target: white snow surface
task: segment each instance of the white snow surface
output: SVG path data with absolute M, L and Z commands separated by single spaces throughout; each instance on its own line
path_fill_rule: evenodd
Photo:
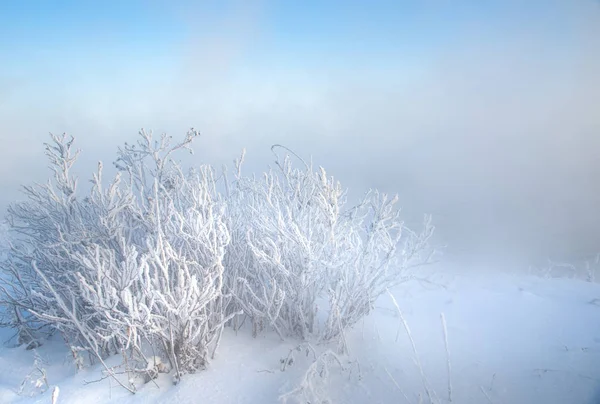
M 440 263 L 428 271 L 427 282 L 412 281 L 392 291 L 410 328 L 425 376 L 440 403 L 449 403 L 447 362 L 440 313 L 446 318 L 451 369 L 452 403 L 495 404 L 600 404 L 600 285 L 571 279 L 546 279 L 478 268 L 466 269 Z M 101 378 L 101 368 L 96 366 L 77 372 L 62 341 L 57 337 L 36 350 L 45 363 L 49 389 L 32 397 L 17 394 L 21 383 L 34 367 L 34 353 L 22 347 L 0 346 L 0 403 L 51 403 L 54 386 L 61 388 L 57 403 L 278 403 L 278 397 L 298 385 L 311 360 L 298 352 L 293 364 L 281 371 L 281 361 L 299 342 L 281 340 L 272 332 L 252 338 L 248 330 L 240 330 L 237 335 L 227 328 L 217 356 L 206 371 L 184 376 L 179 385 L 173 386 L 171 375 L 161 373 L 155 381 L 142 386 L 134 396 L 106 379 L 92 383 L 87 383 Z M 419 403 L 418 393 L 423 396 L 423 404 L 428 402 L 409 338 L 389 296 L 384 295 L 377 302 L 373 313 L 347 334 L 349 355 L 343 357 L 348 363 L 344 371 L 332 365 L 327 390 L 332 403 Z M 11 330 L 0 329 L 2 341 L 10 339 Z M 111 358 L 114 365 L 121 358 Z M 321 352 L 325 347 L 314 347 Z

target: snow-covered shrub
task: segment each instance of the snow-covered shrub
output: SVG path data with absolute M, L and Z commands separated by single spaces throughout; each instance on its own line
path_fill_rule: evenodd
M 75 313 L 75 317 L 82 326 L 88 326 L 87 321 L 94 322 L 93 314 L 73 294 L 77 288 L 77 264 L 73 258 L 74 254 L 83 251 L 85 240 L 96 238 L 95 227 L 87 220 L 94 216 L 80 204 L 76 197 L 77 180 L 71 176 L 70 171 L 79 153 L 72 150 L 73 138 L 51 136 L 54 143 L 46 144 L 46 150 L 54 175 L 54 182 L 24 187 L 26 201 L 11 205 L 8 210 L 7 220 L 10 227 L 9 250 L 7 258 L 2 261 L 2 301 L 8 304 L 9 321 L 20 330 L 20 343 L 36 338 L 36 331 L 43 325 L 52 324 L 63 332 L 68 339 L 77 339 L 80 331 L 71 319 L 67 319 L 64 310 Z M 56 304 L 59 297 L 64 306 Z
M 297 387 L 279 397 L 279 401 L 283 404 L 286 404 L 291 401 L 299 404 L 310 403 L 331 404 L 332 400 L 328 396 L 327 389 L 330 379 L 331 366 L 335 365 L 342 371 L 346 370 L 342 361 L 333 351 L 327 350 L 314 359 L 303 375 L 301 381 Z
M 600 254 L 597 254 L 593 260 L 586 261 L 585 268 L 585 278 L 587 282 L 595 283 L 600 280 Z
M 139 213 L 144 219 L 145 229 L 139 231 L 145 236 L 144 254 L 139 257 L 131 256 L 131 268 L 137 269 L 132 284 L 127 278 L 124 284 L 112 289 L 120 293 L 122 322 L 129 330 L 135 331 L 141 345 L 143 340 L 149 341 L 162 350 L 179 374 L 193 371 L 205 365 L 208 359 L 210 346 L 216 347 L 221 330 L 225 322 L 222 292 L 224 266 L 222 262 L 229 236 L 223 217 L 225 208 L 216 192 L 214 175 L 211 167 L 204 167 L 185 175 L 176 164 L 165 165 L 170 153 L 165 137 L 158 150 L 168 150 L 163 157 L 151 148 L 150 137 L 142 137 L 139 147 L 122 150 L 117 166 L 129 174 L 131 187 L 144 202 L 143 209 Z M 148 158 L 153 163 L 150 169 L 144 165 L 144 158 Z M 154 183 L 146 183 L 148 176 L 154 179 Z M 100 294 L 107 289 L 98 289 L 96 295 Z
M 19 388 L 18 393 L 20 395 L 31 397 L 46 392 L 49 387 L 46 368 L 47 363 L 34 349 L 34 362 L 31 371 L 26 375 Z
M 529 267 L 529 273 L 538 276 L 550 279 L 551 278 L 565 278 L 581 280 L 592 283 L 599 282 L 600 276 L 600 254 L 598 254 L 591 259 L 577 261 L 576 263 L 571 263 L 557 262 L 550 259 L 545 266 L 539 267 Z
M 23 335 L 31 336 L 39 325 L 48 325 L 60 331 L 74 351 L 89 350 L 99 360 L 113 353 L 121 353 L 147 363 L 146 352 L 161 352 L 177 371 L 176 377 L 205 365 L 211 345 L 215 348 L 225 321 L 222 292 L 224 266 L 222 262 L 229 236 L 223 217 L 225 208 L 217 193 L 212 169 L 205 166 L 186 175 L 172 159 L 172 152 L 188 147 L 197 134 L 191 131 L 182 143 L 172 146 L 166 136 L 154 143 L 151 134 L 142 132 L 137 147 L 127 145 L 119 151 L 118 174 L 108 187 L 103 186 L 101 164 L 92 181 L 94 187 L 84 199 L 77 195 L 77 180 L 69 174 L 78 154 L 72 150 L 73 139 L 53 136 L 46 148 L 55 175 L 53 183 L 25 188 L 29 201 L 12 205 L 9 209 L 8 219 L 13 233 L 8 259 L 3 261 L 2 300 L 10 309 L 12 325 L 23 329 Z
M 225 177 L 223 192 L 212 168 L 205 165 L 185 173 L 173 157 L 178 151 L 189 150 L 198 133 L 191 130 L 181 142 L 173 145 L 169 136 L 154 140 L 151 133 L 141 132 L 138 142 L 118 149 L 117 174 L 111 181 L 105 182 L 101 163 L 93 177 L 91 191 L 81 195 L 71 171 L 79 153 L 73 149 L 73 138 L 54 136 L 45 149 L 54 175 L 50 182 L 24 188 L 27 200 L 8 207 L 9 238 L 6 258 L 0 261 L 0 302 L 4 305 L 4 322 L 19 329 L 20 341 L 34 349 L 43 331 L 58 331 L 70 348 L 78 368 L 83 365 L 85 352 L 104 366 L 107 378 L 116 375 L 103 361 L 107 356 L 121 353 L 127 374 L 141 374 L 148 379 L 155 377 L 154 366 L 157 357 L 175 371 L 175 379 L 205 366 L 219 345 L 222 329 L 230 320 L 237 327 L 242 313 L 251 320 L 255 332 L 271 327 L 280 335 L 320 341 L 343 340 L 344 332 L 371 311 L 375 300 L 389 288 L 412 277 L 412 268 L 428 262 L 431 252 L 427 244 L 434 230 L 428 217 L 420 234 L 407 229 L 400 218 L 396 199 L 371 190 L 357 206 L 348 206 L 344 189 L 322 169 L 315 171 L 311 165 L 297 170 L 288 157 L 261 178 L 242 176 L 240 158 L 232 184 Z M 135 384 L 130 376 L 123 387 L 135 392 Z
M 226 258 L 228 268 L 227 285 L 235 299 L 235 304 L 251 318 L 255 332 L 266 326 L 274 328 L 281 337 L 290 336 L 327 341 L 342 337 L 344 331 L 370 312 L 376 299 L 390 287 L 409 278 L 409 269 L 427 262 L 431 256 L 427 243 L 434 230 L 427 217 L 423 232 L 415 233 L 405 227 L 399 216 L 397 197 L 391 198 L 376 191 L 369 192 L 358 206 L 347 207 L 346 194 L 339 182 L 327 176 L 324 169 L 316 170 L 307 165 L 301 169 L 294 168 L 289 157 L 259 179 L 241 176 L 239 162 L 234 184 L 229 186 L 229 210 L 235 213 L 228 216 L 232 238 Z

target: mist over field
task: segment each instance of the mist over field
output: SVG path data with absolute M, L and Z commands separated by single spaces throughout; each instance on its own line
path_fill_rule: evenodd
M 49 132 L 73 134 L 83 152 L 77 169 L 82 180 L 88 180 L 98 160 L 112 162 L 117 146 L 134 139 L 140 127 L 180 137 L 190 126 L 202 131 L 192 163 L 228 164 L 247 148 L 246 172 L 260 172 L 274 161 L 269 146 L 281 143 L 335 175 L 356 197 L 371 187 L 399 194 L 408 220 L 418 222 L 424 212 L 433 214 L 439 243 L 447 245 L 446 254 L 466 260 L 527 265 L 548 259 L 584 259 L 600 250 L 600 113 L 600 4 L 590 0 L 544 2 L 401 2 L 396 5 L 336 2 L 292 6 L 283 2 L 207 2 L 200 6 L 184 2 L 133 2 L 92 6 L 62 1 L 53 6 L 38 4 L 27 13 L 11 14 L 10 3 L 0 7 L 0 210 L 20 197 L 19 186 L 48 178 L 42 143 Z M 86 21 L 79 15 L 94 15 Z

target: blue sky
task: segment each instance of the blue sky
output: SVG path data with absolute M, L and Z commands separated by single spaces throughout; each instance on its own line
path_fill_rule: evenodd
M 455 239 L 468 222 L 482 225 L 490 237 L 462 234 L 467 241 L 488 240 L 490 245 L 527 245 L 528 240 L 542 238 L 534 244 L 542 251 L 584 244 L 576 235 L 600 238 L 600 215 L 592 207 L 600 204 L 595 185 L 600 179 L 600 114 L 600 3 L 595 0 L 532 0 L 296 1 L 13 1 L 0 2 L 0 144 L 0 209 L 17 196 L 19 184 L 46 179 L 42 145 L 49 131 L 73 133 L 84 151 L 79 169 L 85 176 L 99 159 L 110 161 L 118 144 L 133 137 L 141 126 L 178 135 L 193 125 L 203 132 L 197 159 L 220 164 L 230 162 L 244 146 L 248 149 L 249 169 L 262 169 L 270 162 L 269 145 L 282 142 L 303 155 L 311 155 L 357 193 L 371 186 L 401 194 L 408 213 L 432 212 Z
M 15 57 L 12 64 L 33 60 L 49 63 L 65 58 L 87 58 L 97 63 L 97 58 L 129 55 L 131 59 L 153 52 L 154 61 L 176 56 L 183 43 L 191 37 L 223 33 L 224 26 L 228 23 L 234 28 L 252 36 L 251 51 L 246 57 L 285 63 L 285 56 L 297 62 L 328 64 L 343 63 L 350 57 L 377 58 L 375 65 L 396 62 L 403 57 L 426 56 L 428 52 L 463 41 L 475 32 L 492 37 L 517 35 L 528 28 L 541 31 L 559 47 L 562 40 L 573 35 L 577 19 L 573 19 L 569 1 L 423 1 L 250 1 L 246 2 L 218 1 L 181 2 L 175 1 L 35 1 L 2 1 L 0 17 L 0 42 L 3 53 Z M 236 23 L 246 26 L 235 28 Z
M 579 1 L 447 1 L 265 1 L 113 1 L 4 1 L 0 6 L 0 52 L 2 59 L 0 71 L 15 82 L 30 81 L 34 76 L 66 80 L 76 75 L 93 76 L 97 82 L 126 82 L 143 65 L 144 74 L 167 76 L 181 73 L 174 70 L 189 62 L 189 54 L 201 59 L 213 57 L 198 45 L 228 46 L 229 68 L 277 71 L 281 69 L 331 70 L 336 74 L 364 69 L 377 71 L 427 69 L 446 51 L 469 43 L 476 37 L 491 44 L 518 40 L 523 34 L 543 36 L 557 51 L 570 52 L 573 38 L 579 36 L 580 10 L 573 5 Z M 205 64 L 206 60 L 194 59 L 193 63 Z

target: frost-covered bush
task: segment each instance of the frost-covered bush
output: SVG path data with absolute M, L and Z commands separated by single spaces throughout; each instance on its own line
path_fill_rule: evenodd
M 49 386 L 48 381 L 47 372 L 45 368 L 47 364 L 41 356 L 34 350 L 34 359 L 33 366 L 29 373 L 25 377 L 18 390 L 18 394 L 24 396 L 33 397 L 36 395 L 41 394 L 48 390 Z
M 57 295 L 66 306 L 64 308 L 74 313 L 82 326 L 87 326 L 86 321 L 94 321 L 87 308 L 79 300 L 70 298 L 78 283 L 77 276 L 77 267 L 72 255 L 84 250 L 85 239 L 96 238 L 95 227 L 89 220 L 92 215 L 76 200 L 77 181 L 71 176 L 70 171 L 78 153 L 72 150 L 73 139 L 52 136 L 53 144 L 46 144 L 46 153 L 50 161 L 50 166 L 54 173 L 54 182 L 24 187 L 26 201 L 9 206 L 7 218 L 10 229 L 9 248 L 8 257 L 2 261 L 2 298 L 8 305 L 6 315 L 10 316 L 7 320 L 20 329 L 20 342 L 29 343 L 33 340 L 39 327 L 52 323 L 57 328 L 64 332 L 65 337 L 77 339 L 79 332 L 74 324 L 65 318 L 63 310 L 57 303 Z
M 600 281 L 600 254 L 596 254 L 593 258 L 585 260 L 580 260 L 574 263 L 557 262 L 549 259 L 548 262 L 544 267 L 530 267 L 529 272 L 534 275 L 546 278 L 565 278 L 581 280 L 592 283 L 596 283 Z
M 434 230 L 428 217 L 420 234 L 406 228 L 400 218 L 397 199 L 371 190 L 357 206 L 349 206 L 342 185 L 326 174 L 325 169 L 295 168 L 288 157 L 260 178 L 241 175 L 242 158 L 236 164 L 233 182 L 206 165 L 186 173 L 174 159 L 177 152 L 189 150 L 198 133 L 191 130 L 179 144 L 164 135 L 157 140 L 143 130 L 136 144 L 119 147 L 116 163 L 117 174 L 106 183 L 101 162 L 92 178 L 90 191 L 82 193 L 71 171 L 79 153 L 73 147 L 73 138 L 55 135 L 45 149 L 54 175 L 50 182 L 24 187 L 26 201 L 10 205 L 7 217 L 9 233 L 6 257 L 0 260 L 0 299 L 4 323 L 19 329 L 19 342 L 35 349 L 43 335 L 58 331 L 70 348 L 78 368 L 84 365 L 83 352 L 103 365 L 108 378 L 116 373 L 103 362 L 108 355 L 121 354 L 129 377 L 122 386 L 135 392 L 132 374 L 141 373 L 148 381 L 170 366 L 178 380 L 180 375 L 203 368 L 215 353 L 225 324 L 238 325 L 248 317 L 256 333 L 269 327 L 283 337 L 292 336 L 303 340 L 342 341 L 345 331 L 370 312 L 376 299 L 387 289 L 412 277 L 411 268 L 428 262 L 431 252 L 427 244 Z
M 40 326 L 50 326 L 61 333 L 74 352 L 89 351 L 100 361 L 110 354 L 121 353 L 144 363 L 147 352 L 161 352 L 177 371 L 177 376 L 204 366 L 226 320 L 222 301 L 223 257 L 230 237 L 223 218 L 224 205 L 216 191 L 212 169 L 205 167 L 185 175 L 171 157 L 175 151 L 188 147 L 197 133 L 190 131 L 183 143 L 171 146 L 166 136 L 154 143 L 150 134 L 142 132 L 138 145 L 121 148 L 116 165 L 120 172 L 105 189 L 102 179 L 102 165 L 94 176 L 90 193 L 82 199 L 77 193 L 77 181 L 70 172 L 78 153 L 72 150 L 73 139 L 53 136 L 46 149 L 54 175 L 54 182 L 25 188 L 28 200 L 9 207 L 8 220 L 12 234 L 9 255 L 2 263 L 2 300 L 8 308 L 9 322 L 21 330 L 22 342 L 33 339 Z
M 307 164 L 303 169 L 294 168 L 289 157 L 259 179 L 241 176 L 239 163 L 234 185 L 230 186 L 229 210 L 234 214 L 228 215 L 232 237 L 226 258 L 228 265 L 228 285 L 237 305 L 251 318 L 255 333 L 266 326 L 273 327 L 282 338 L 288 336 L 329 341 L 343 336 L 343 332 L 371 311 L 376 299 L 390 287 L 408 279 L 410 267 L 427 263 L 431 255 L 427 243 L 434 231 L 427 217 L 423 232 L 415 233 L 405 227 L 399 216 L 397 197 L 391 198 L 376 191 L 369 192 L 359 205 L 352 207 L 347 204 L 345 192 L 339 182 L 327 176 L 324 169 L 315 170 Z

